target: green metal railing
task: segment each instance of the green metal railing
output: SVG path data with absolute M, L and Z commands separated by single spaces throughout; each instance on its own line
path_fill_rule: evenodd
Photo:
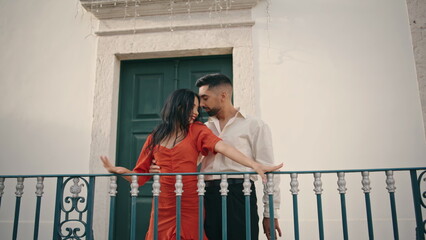
M 114 216 L 117 190 L 117 176 L 110 174 L 84 174 L 80 175 L 0 175 L 0 212 L 2 208 L 2 199 L 4 192 L 6 179 L 17 179 L 16 190 L 15 211 L 12 235 L 12 239 L 17 240 L 19 233 L 19 219 L 25 179 L 32 178 L 37 178 L 36 191 L 36 201 L 33 239 L 38 239 L 41 207 L 42 207 L 43 184 L 44 178 L 56 178 L 56 198 L 52 239 L 94 239 L 93 226 L 93 214 L 95 194 L 95 179 L 101 177 L 110 177 L 110 202 L 108 239 L 113 239 L 114 233 Z M 349 239 L 346 205 L 346 186 L 345 173 L 361 173 L 362 190 L 364 194 L 367 228 L 369 239 L 373 240 L 375 236 L 370 195 L 371 188 L 369 174 L 373 172 L 384 172 L 386 177 L 386 188 L 389 194 L 390 208 L 392 222 L 393 236 L 395 240 L 399 240 L 398 218 L 395 197 L 395 180 L 393 176 L 394 172 L 408 172 L 410 176 L 416 227 L 416 240 L 425 240 L 425 229 L 426 221 L 422 215 L 422 209 L 426 208 L 426 191 L 421 192 L 421 184 L 425 181 L 426 167 L 422 168 L 397 168 L 313 171 L 295 171 L 289 172 L 285 171 L 269 173 L 266 188 L 269 200 L 270 228 L 274 230 L 274 205 L 273 174 L 289 175 L 293 206 L 294 239 L 300 240 L 299 218 L 298 213 L 299 209 L 298 200 L 299 187 L 298 176 L 305 174 L 312 174 L 314 179 L 313 185 L 317 203 L 318 239 L 324 239 L 324 232 L 322 200 L 322 174 L 337 174 L 337 182 L 340 199 L 340 204 L 342 231 L 343 240 Z M 160 180 L 162 176 L 176 176 L 176 237 L 180 239 L 181 218 L 180 209 L 183 183 L 182 176 L 193 175 L 198 175 L 199 217 L 198 221 L 199 227 L 199 239 L 203 239 L 204 232 L 203 227 L 204 217 L 203 213 L 205 188 L 204 175 L 221 175 L 220 192 L 222 199 L 222 238 L 227 240 L 227 209 L 228 175 L 244 175 L 243 190 L 245 197 L 245 206 L 246 239 L 251 239 L 250 212 L 250 174 L 256 174 L 252 172 L 228 173 L 221 172 L 209 173 L 125 174 L 132 177 L 130 199 L 131 197 L 131 217 L 130 236 L 132 240 L 136 239 L 136 199 L 138 195 L 138 189 L 137 176 L 154 176 L 153 193 L 154 240 L 158 240 L 158 202 L 160 195 Z M 275 238 L 275 232 L 271 230 L 271 239 Z M 69 193 L 64 189 L 70 189 Z

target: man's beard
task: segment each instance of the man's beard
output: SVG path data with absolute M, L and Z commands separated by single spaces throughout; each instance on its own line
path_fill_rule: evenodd
M 208 111 L 205 109 L 204 109 L 207 113 L 209 116 L 216 116 L 220 110 L 219 108 L 212 108 Z

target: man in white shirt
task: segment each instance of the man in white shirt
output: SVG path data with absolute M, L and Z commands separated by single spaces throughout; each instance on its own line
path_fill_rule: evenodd
M 263 164 L 274 165 L 271 133 L 269 127 L 258 118 L 247 116 L 232 105 L 232 85 L 230 79 L 222 74 L 209 74 L 197 80 L 196 85 L 199 89 L 200 105 L 208 114 L 211 118 L 204 124 L 225 142 L 235 147 L 244 154 Z M 241 175 L 228 175 L 229 191 L 227 199 L 227 220 L 228 240 L 245 239 L 245 205 L 243 191 L 243 180 Z M 221 213 L 220 176 L 214 175 L 206 175 L 205 212 L 205 231 L 208 238 L 216 240 L 221 238 Z M 252 170 L 231 160 L 220 154 L 214 154 L 210 153 L 201 160 L 201 172 L 246 172 Z M 257 203 L 255 187 L 252 181 L 250 201 L 251 205 L 251 233 L 252 239 L 258 239 L 258 224 Z M 264 204 L 263 223 L 264 232 L 269 239 L 270 235 L 269 202 L 265 187 L 263 201 Z M 274 216 L 277 217 L 280 203 L 279 179 L 277 175 L 274 179 Z M 282 235 L 277 219 L 274 218 L 276 234 Z M 253 180 L 258 179 L 254 176 Z

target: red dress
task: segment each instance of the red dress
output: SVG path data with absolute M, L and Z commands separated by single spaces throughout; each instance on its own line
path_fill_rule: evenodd
M 157 165 L 160 166 L 162 173 L 196 172 L 199 153 L 206 155 L 210 152 L 214 152 L 214 147 L 221 139 L 214 135 L 210 129 L 200 122 L 191 123 L 187 136 L 179 143 L 171 149 L 158 145 L 154 148 L 153 155 L 147 148 L 148 144 L 152 141 L 152 135 L 148 137 L 135 166 L 134 171 L 138 173 L 148 173 L 153 158 L 156 159 Z M 163 240 L 167 240 L 176 239 L 176 211 L 175 176 L 160 176 L 161 192 L 159 196 L 158 221 L 158 239 Z M 198 239 L 198 206 L 197 177 L 195 176 L 183 176 L 183 193 L 181 197 L 181 239 L 186 240 Z M 146 235 L 146 239 L 153 239 L 154 230 L 153 225 L 153 210 L 151 214 L 149 229 Z M 138 182 L 140 186 L 150 179 L 150 176 L 140 176 Z

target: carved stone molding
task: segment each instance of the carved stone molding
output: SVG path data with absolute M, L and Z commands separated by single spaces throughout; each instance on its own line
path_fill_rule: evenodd
M 213 12 L 231 10 L 251 9 L 257 4 L 259 0 L 80 0 L 81 4 L 87 11 L 92 13 L 97 19 L 105 19 L 146 16 L 177 14 L 187 13 L 208 12 Z
M 213 24 L 204 24 L 184 26 L 165 27 L 149 28 L 145 28 L 123 29 L 115 30 L 97 31 L 94 33 L 98 36 L 110 36 L 117 35 L 134 34 L 145 33 L 166 32 L 170 32 L 171 30 L 176 31 L 202 30 L 211 29 L 218 29 L 223 28 L 223 24 L 217 23 Z M 227 28 L 250 27 L 251 27 L 255 24 L 254 21 L 248 21 L 246 22 L 228 23 L 224 26 Z

